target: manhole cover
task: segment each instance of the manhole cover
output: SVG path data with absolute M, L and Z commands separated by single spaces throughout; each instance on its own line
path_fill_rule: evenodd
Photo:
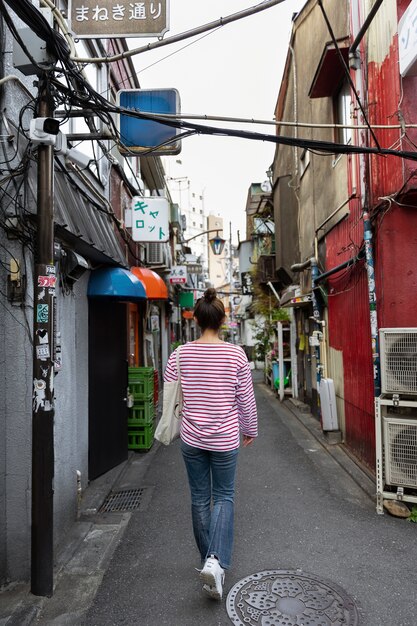
M 99 511 L 99 513 L 121 511 L 130 511 L 138 509 L 140 506 L 145 492 L 145 488 L 137 488 L 139 489 L 125 490 L 126 491 L 113 492 L 108 495 L 105 500 Z
M 247 577 L 236 584 L 230 591 L 227 597 L 227 613 L 233 624 L 241 626 L 355 626 L 359 624 L 358 612 L 354 602 L 340 587 L 330 582 L 299 570 L 294 571 L 280 570 L 271 570 L 256 573 Z

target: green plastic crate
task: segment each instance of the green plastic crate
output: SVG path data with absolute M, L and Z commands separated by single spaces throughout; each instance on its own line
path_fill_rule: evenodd
M 153 401 L 148 401 L 150 402 L 145 402 L 140 405 L 135 405 L 129 410 L 128 421 L 128 426 L 142 426 L 151 425 L 153 421 L 155 411 Z
M 153 378 L 151 379 L 145 379 L 138 381 L 133 381 L 129 380 L 129 388 L 130 392 L 133 396 L 135 406 L 139 402 L 149 400 L 153 400 L 154 390 L 154 382 Z
M 139 381 L 146 379 L 152 379 L 154 375 L 154 368 L 148 367 L 128 367 L 128 375 L 129 381 L 132 380 L 132 382 Z
M 146 427 L 128 428 L 128 450 L 149 450 L 152 445 L 154 440 L 153 438 L 154 430 L 153 426 L 144 426 Z

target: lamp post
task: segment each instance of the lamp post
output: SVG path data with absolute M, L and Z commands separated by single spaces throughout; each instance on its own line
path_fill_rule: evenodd
M 190 241 L 194 239 L 203 235 L 211 233 L 216 232 L 216 236 L 209 240 L 210 246 L 212 250 L 214 255 L 220 255 L 223 251 L 226 240 L 225 240 L 219 236 L 219 229 L 214 229 L 201 232 L 188 239 L 183 241 L 182 243 L 186 244 Z

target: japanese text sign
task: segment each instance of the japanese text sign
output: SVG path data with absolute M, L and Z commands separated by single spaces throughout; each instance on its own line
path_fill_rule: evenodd
M 252 276 L 251 272 L 244 272 L 241 274 L 242 294 L 245 295 L 249 295 L 253 294 L 253 283 Z
M 171 271 L 169 276 L 169 280 L 171 284 L 185 284 L 187 281 L 187 271 L 185 266 L 173 266 L 172 268 L 171 266 Z
M 124 37 L 161 37 L 169 28 L 168 10 L 169 6 L 169 0 L 145 0 L 141 1 L 125 0 L 70 0 L 69 13 L 72 33 L 78 38 L 88 37 L 97 38 Z
M 165 242 L 169 240 L 169 205 L 166 198 L 133 196 L 132 201 L 132 237 L 134 241 L 141 242 Z

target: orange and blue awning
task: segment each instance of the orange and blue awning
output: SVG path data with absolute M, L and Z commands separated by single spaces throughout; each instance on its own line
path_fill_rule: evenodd
M 147 294 L 144 284 L 140 279 L 127 269 L 119 267 L 105 267 L 92 271 L 90 277 L 87 292 L 88 298 L 96 298 L 109 299 L 133 302 L 139 301 L 147 299 Z

